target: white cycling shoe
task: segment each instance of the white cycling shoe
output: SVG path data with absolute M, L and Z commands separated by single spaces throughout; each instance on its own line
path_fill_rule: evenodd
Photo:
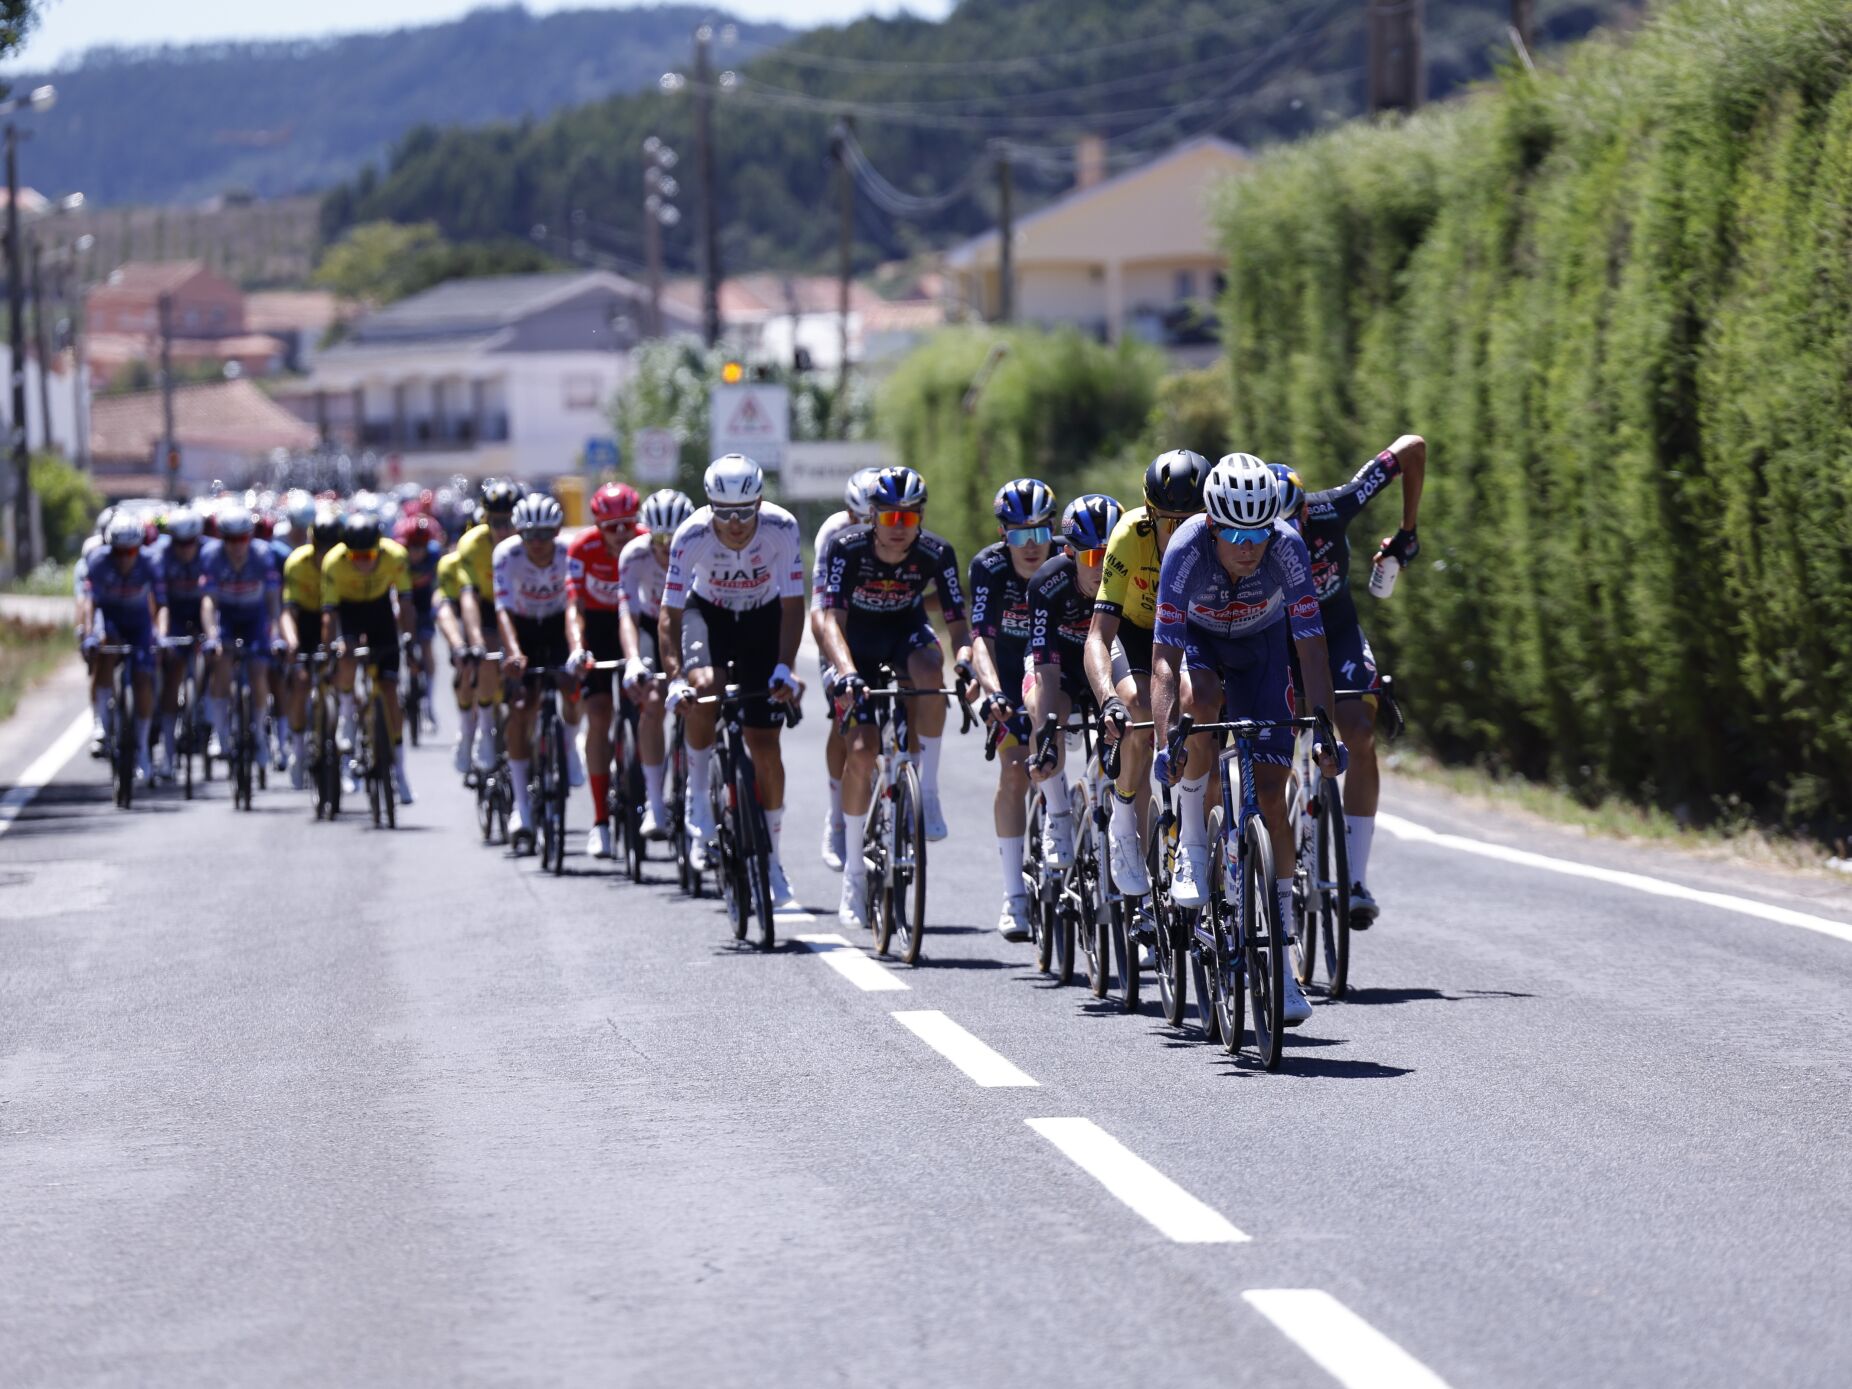
M 292 756 L 288 770 L 292 789 L 299 790 L 305 789 L 307 782 L 307 770 L 305 764 L 305 758 L 300 756 Z
M 569 731 L 564 741 L 569 785 L 573 788 L 583 787 L 586 780 L 586 771 L 577 747 L 576 740 Z
M 479 727 L 475 741 L 472 755 L 475 768 L 479 771 L 487 772 L 493 769 L 496 760 L 495 749 L 495 735 L 492 720 Z
M 865 883 L 861 875 L 844 874 L 841 899 L 837 915 L 839 924 L 869 929 L 864 907 Z
M 646 805 L 642 814 L 640 828 L 642 836 L 648 840 L 659 841 L 667 838 L 667 826 L 669 818 L 666 808 L 659 808 L 654 805 Z
M 843 820 L 826 819 L 822 834 L 821 857 L 826 866 L 833 871 L 842 872 L 846 848 L 846 832 Z
M 154 750 L 152 772 L 154 780 L 164 782 L 171 782 L 174 778 L 172 760 L 168 755 L 164 747 L 158 747 Z
M 586 851 L 589 856 L 596 859 L 610 859 L 613 855 L 613 838 L 610 825 L 602 822 L 593 826 L 588 833 L 586 844 Z
M 1206 845 L 1180 845 L 1170 881 L 1170 896 L 1173 904 L 1181 908 L 1194 909 L 1203 906 L 1207 900 L 1209 870 L 1208 865 L 1208 849 Z
M 1074 831 L 1073 816 L 1071 812 L 1060 814 L 1048 814 L 1043 821 L 1043 859 L 1048 867 L 1059 870 L 1071 866 L 1074 854 Z
M 1143 896 L 1150 892 L 1150 881 L 1144 856 L 1140 849 L 1136 833 L 1125 836 L 1108 833 L 1111 880 L 1123 896 Z
M 1312 1006 L 1301 989 L 1288 960 L 1284 975 L 1284 992 L 1282 998 L 1282 1016 L 1285 1027 L 1297 1027 L 1312 1016 Z
M 453 768 L 459 775 L 465 774 L 470 770 L 471 762 L 471 741 L 459 733 L 453 752 Z
M 924 822 L 925 836 L 928 841 L 942 841 L 948 837 L 949 831 L 943 815 L 938 794 L 929 792 L 923 796 L 922 817 Z
M 770 894 L 774 908 L 779 908 L 796 905 L 796 894 L 792 888 L 781 862 L 775 857 L 771 860 L 769 872 L 769 884 Z
M 1019 942 L 1029 940 L 1032 934 L 1029 905 L 1026 897 L 1018 895 L 1006 899 L 998 920 L 997 929 L 1006 941 Z
M 406 773 L 402 767 L 394 766 L 392 770 L 392 776 L 396 795 L 399 802 L 404 805 L 414 804 L 415 798 Z

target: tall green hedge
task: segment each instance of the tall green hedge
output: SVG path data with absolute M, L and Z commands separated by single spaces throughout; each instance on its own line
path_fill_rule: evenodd
M 1842 0 L 1671 0 L 1634 36 L 1585 43 L 1557 72 L 1506 71 L 1489 91 L 1398 125 L 1354 125 L 1271 156 L 1225 191 L 1217 219 L 1230 264 L 1224 319 L 1230 348 L 1234 433 L 1246 448 L 1294 462 L 1323 485 L 1406 428 L 1428 437 L 1431 465 L 1422 518 L 1424 557 L 1389 604 L 1367 606 L 1365 619 L 1408 689 L 1421 726 L 1442 751 L 1557 780 L 1592 796 L 1617 791 L 1704 814 L 1733 797 L 1797 824 L 1852 810 L 1852 56 L 1852 8 Z
M 895 446 L 902 462 L 921 471 L 929 484 L 929 526 L 954 542 L 962 561 L 997 537 L 992 505 L 997 487 L 1014 476 L 1036 476 L 1051 484 L 1062 501 L 1092 484 L 1125 500 L 1136 492 L 1141 464 L 1128 461 L 1147 425 L 1157 400 L 1164 360 L 1152 349 L 1131 342 L 1108 348 L 1074 331 L 953 329 L 938 334 L 906 358 L 883 387 L 876 408 L 877 430 Z M 1003 348 L 975 395 L 972 390 L 997 346 Z

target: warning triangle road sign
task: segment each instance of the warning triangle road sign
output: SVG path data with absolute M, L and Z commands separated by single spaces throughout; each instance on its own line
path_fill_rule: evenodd
M 731 435 L 755 435 L 763 433 L 770 427 L 771 422 L 766 412 L 761 409 L 755 395 L 747 394 L 741 401 L 728 422 L 727 433 Z

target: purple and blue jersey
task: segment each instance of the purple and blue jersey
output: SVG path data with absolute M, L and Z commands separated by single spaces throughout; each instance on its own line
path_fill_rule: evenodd
M 153 550 L 153 557 L 166 591 L 170 636 L 187 636 L 199 628 L 206 542 L 196 542 L 190 559 L 183 560 L 176 552 L 177 545 L 170 537 L 162 536 Z
M 151 598 L 156 608 L 166 603 L 166 589 L 157 565 L 145 551 L 139 551 L 126 573 L 117 569 L 112 550 L 105 544 L 92 551 L 82 569 L 82 591 L 112 626 L 139 633 L 152 622 L 148 604 Z
M 281 575 L 269 543 L 255 540 L 249 544 L 243 566 L 234 566 L 225 543 L 219 539 L 202 542 L 202 593 L 222 609 L 267 609 L 269 596 L 281 594 Z
M 1189 629 L 1223 641 L 1259 635 L 1283 619 L 1289 623 L 1292 637 L 1297 641 L 1324 635 L 1317 597 L 1311 581 L 1311 563 L 1306 543 L 1290 524 L 1279 520 L 1256 572 L 1238 579 L 1228 575 L 1217 557 L 1214 534 L 1205 514 L 1185 521 L 1166 550 L 1161 566 L 1154 641 L 1171 646 L 1184 647 Z

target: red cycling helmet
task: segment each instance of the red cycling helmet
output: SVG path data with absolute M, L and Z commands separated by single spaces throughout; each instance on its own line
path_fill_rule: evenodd
M 421 514 L 401 516 L 394 528 L 393 538 L 408 549 L 420 548 L 435 544 L 441 547 L 446 543 L 445 534 L 441 526 L 431 517 Z
M 636 522 L 640 509 L 640 500 L 634 488 L 627 484 L 618 483 L 601 486 L 593 495 L 590 501 L 590 510 L 595 521 L 601 524 L 612 521 Z
M 273 538 L 274 526 L 273 518 L 267 513 L 260 512 L 255 519 L 254 528 L 254 534 L 257 539 L 267 541 Z

